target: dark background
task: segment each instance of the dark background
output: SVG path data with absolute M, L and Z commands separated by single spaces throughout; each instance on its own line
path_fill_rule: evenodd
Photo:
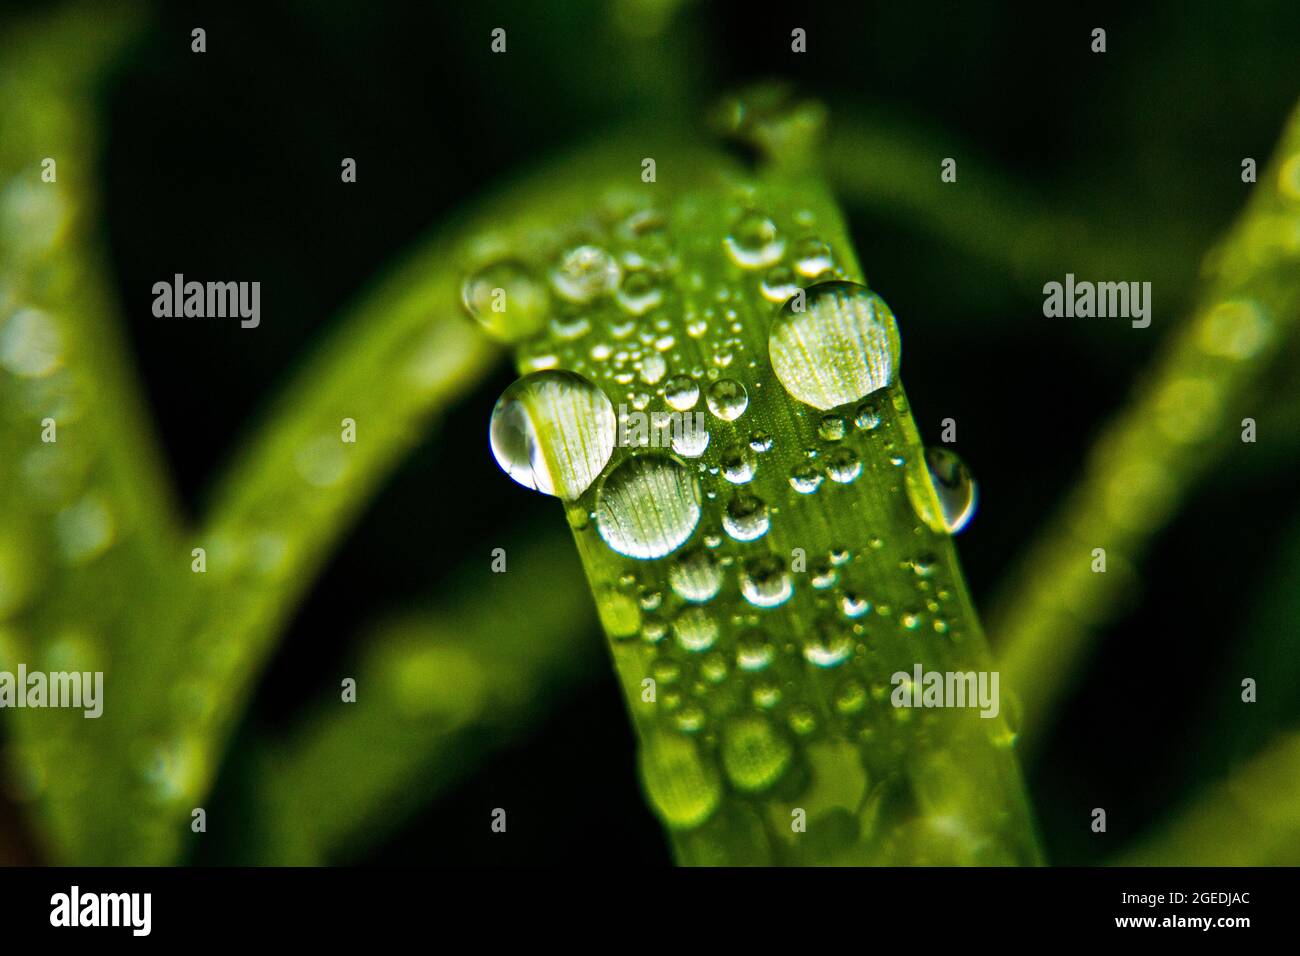
M 1267 158 L 1300 87 L 1300 4 L 1101 3 L 1084 12 L 1000 4 L 796 4 L 764 13 L 754 3 L 686 4 L 659 39 L 629 37 L 630 4 L 567 3 L 189 4 L 165 7 L 105 93 L 107 213 L 113 267 L 139 368 L 187 511 L 202 509 L 209 479 L 238 446 L 243 431 L 343 306 L 442 217 L 545 155 L 626 119 L 696 116 L 717 96 L 752 78 L 787 77 L 837 110 L 864 111 L 932 132 L 957 156 L 977 156 L 1027 194 L 1078 212 L 1096 234 L 1137 230 L 1200 254 L 1245 202 L 1241 157 Z M 1154 543 L 1135 608 L 1112 628 L 1029 778 L 1050 860 L 1093 863 L 1166 814 L 1189 789 L 1233 767 L 1300 711 L 1300 656 L 1276 651 L 1294 638 L 1295 602 L 1283 564 L 1297 517 L 1295 478 L 1275 468 L 1217 471 Z M 976 602 L 985 607 L 999 580 L 1078 473 L 1092 434 L 1126 398 L 1135 378 L 1194 291 L 1195 258 L 1177 257 L 1174 282 L 1155 287 L 1151 334 L 1126 334 L 1121 323 L 1051 322 L 1040 313 L 1044 277 L 1010 277 L 906 223 L 849 210 L 861 262 L 899 318 L 905 341 L 904 378 L 922 434 L 933 441 L 945 416 L 960 422 L 958 447 L 981 482 L 981 508 L 959 547 Z M 522 527 L 564 523 L 552 500 L 522 492 L 499 472 L 486 447 L 487 414 L 512 375 L 504 368 L 451 415 L 373 501 L 310 594 L 265 676 L 242 735 L 277 731 L 332 687 L 357 631 L 384 611 L 425 600 L 466 556 Z M 491 758 L 465 783 L 400 829 L 363 863 L 668 863 L 667 846 L 639 791 L 625 707 L 609 671 Z M 151 284 L 176 272 L 262 281 L 262 327 L 153 319 Z M 1253 724 L 1224 721 L 1241 675 L 1270 678 Z M 494 806 L 512 808 L 509 841 L 476 824 Z M 1110 840 L 1089 838 L 1086 807 L 1109 807 Z M 199 863 L 238 857 L 239 848 L 209 834 Z M 492 27 L 508 29 L 508 55 L 488 54 Z M 358 184 L 340 184 L 339 161 L 357 158 Z M 1108 53 L 1088 52 L 1092 27 L 1107 28 Z M 239 799 L 228 773 L 209 807 Z M 792 27 L 808 30 L 808 54 L 790 53 Z M 207 29 L 208 53 L 190 53 L 190 29 Z M 433 497 L 456 500 L 455 509 L 428 507 Z

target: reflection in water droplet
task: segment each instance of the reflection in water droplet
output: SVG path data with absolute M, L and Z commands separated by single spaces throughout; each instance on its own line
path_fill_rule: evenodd
M 893 314 L 881 298 L 862 285 L 834 280 L 809 287 L 803 311 L 795 310 L 796 301 L 787 302 L 772 324 L 769 337 L 769 353 L 775 373 L 787 391 L 799 401 L 825 411 L 859 399 L 893 383 L 896 377 L 900 352 L 899 334 Z
M 614 550 L 629 557 L 647 559 L 662 557 L 677 549 L 689 538 L 698 523 L 701 511 L 698 486 L 683 464 L 667 454 L 651 454 L 629 458 L 603 480 L 597 495 L 596 522 L 599 535 Z
M 772 220 L 759 213 L 751 212 L 743 215 L 738 219 L 731 232 L 724 240 L 724 246 L 734 262 L 743 268 L 750 269 L 764 268 L 775 264 L 784 252 L 784 242 Z
M 923 487 L 920 481 L 910 478 L 907 482 L 908 495 L 919 518 L 935 532 L 956 534 L 966 527 L 974 513 L 977 502 L 977 486 L 966 465 L 954 452 L 942 447 L 932 447 L 925 450 L 926 475 L 928 480 Z
M 613 406 L 604 392 L 586 379 L 572 372 L 549 370 L 523 377 L 506 389 L 493 410 L 490 428 L 490 443 L 497 462 L 510 477 L 526 487 L 568 499 L 578 498 L 602 471 L 611 456 L 616 438 L 616 420 Z
M 467 312 L 495 338 L 508 342 L 519 342 L 539 332 L 546 321 L 550 305 L 546 291 L 522 263 L 511 260 L 502 260 L 484 267 L 466 278 L 461 287 L 462 302 Z
M 707 405 L 716 417 L 726 421 L 733 421 L 743 415 L 748 406 L 748 396 L 743 384 L 731 379 L 722 379 L 710 385 L 707 396 Z
M 740 447 L 726 451 L 723 455 L 720 463 L 723 476 L 727 481 L 733 484 L 744 484 L 749 482 L 754 478 L 756 470 L 756 462 L 752 451 L 745 447 Z

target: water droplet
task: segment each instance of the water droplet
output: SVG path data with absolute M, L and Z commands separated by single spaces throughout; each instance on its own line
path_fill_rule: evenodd
M 768 451 L 772 448 L 773 440 L 772 435 L 764 431 L 756 431 L 751 436 L 749 444 L 751 449 L 759 453 L 764 453 Z
M 723 454 L 720 463 L 723 476 L 727 481 L 733 484 L 744 484 L 749 482 L 754 478 L 756 470 L 756 464 L 753 453 L 747 448 L 742 447 L 729 450 Z
M 635 271 L 627 275 L 618 290 L 616 300 L 623 309 L 635 316 L 643 315 L 660 304 L 663 299 L 663 291 L 657 280 L 651 273 L 644 271 Z
M 934 531 L 941 533 L 956 534 L 966 527 L 974 513 L 977 502 L 977 486 L 966 465 L 954 452 L 942 447 L 932 447 L 925 450 L 926 480 L 910 478 L 906 483 L 908 495 L 919 518 Z
M 827 458 L 827 475 L 834 481 L 841 483 L 849 483 L 855 480 L 860 474 L 862 469 L 861 462 L 851 448 L 842 447 L 837 449 Z
M 694 379 L 684 375 L 671 378 L 665 384 L 665 400 L 670 407 L 677 411 L 688 411 L 696 405 L 699 397 L 699 388 Z
M 853 642 L 849 631 L 837 621 L 823 618 L 816 623 L 813 633 L 805 639 L 802 650 L 805 659 L 818 667 L 829 668 L 840 665 L 851 657 L 853 650 Z
M 740 383 L 732 379 L 722 379 L 710 385 L 707 396 L 707 405 L 714 415 L 725 421 L 734 421 L 744 414 L 748 406 L 748 397 L 745 387 Z
M 748 602 L 760 608 L 771 608 L 779 606 L 789 600 L 794 592 L 792 581 L 781 561 L 773 555 L 764 555 L 747 561 L 741 579 L 741 591 Z
M 508 387 L 494 407 L 490 427 L 490 444 L 497 462 L 510 477 L 526 487 L 571 500 L 580 496 L 602 471 L 613 453 L 617 423 L 612 403 L 603 391 L 577 373 L 549 370 L 525 376 Z
M 50 316 L 38 309 L 24 308 L 12 315 L 0 329 L 0 363 L 13 374 L 28 378 L 39 378 L 50 374 L 63 363 L 63 345 L 62 334 Z
M 900 341 L 895 317 L 882 299 L 864 286 L 852 282 L 831 281 L 808 288 L 804 310 L 796 312 L 791 301 L 780 310 L 769 334 L 769 353 L 776 375 L 788 392 L 802 403 L 826 411 L 862 398 L 893 383 L 897 373 L 900 351 Z
M 821 275 L 832 267 L 832 255 L 829 246 L 824 242 L 815 238 L 807 238 L 798 243 L 794 251 L 794 267 L 799 274 L 810 279 L 814 279 Z
M 751 793 L 766 790 L 780 780 L 790 762 L 792 751 L 790 743 L 776 732 L 765 717 L 754 715 L 735 719 L 728 723 L 724 732 L 721 753 L 723 766 L 728 777 L 736 788 Z
M 694 653 L 702 652 L 714 646 L 718 636 L 718 623 L 706 608 L 692 605 L 679 613 L 673 623 L 673 630 L 678 642 L 683 649 Z
M 552 283 L 558 294 L 566 300 L 579 304 L 585 304 L 617 288 L 620 282 L 622 270 L 615 258 L 599 246 L 583 245 L 571 250 L 565 254 L 559 265 L 551 274 Z
M 767 668 L 772 662 L 774 655 L 773 648 L 761 633 L 751 632 L 739 642 L 737 650 L 737 665 L 746 672 L 759 672 Z
M 673 590 L 684 600 L 695 603 L 702 603 L 711 600 L 720 590 L 723 579 L 723 573 L 716 559 L 707 550 L 693 550 L 675 560 L 669 569 L 669 583 Z
M 845 591 L 839 596 L 839 605 L 842 614 L 849 618 L 858 618 L 868 613 L 871 609 L 871 602 L 851 592 Z
M 695 427 L 694 422 L 687 420 L 680 428 L 676 427 L 672 428 L 672 436 L 670 444 L 673 451 L 685 458 L 699 458 L 707 448 L 710 440 L 710 433 L 704 427 Z
M 92 493 L 55 515 L 55 529 L 60 551 L 66 562 L 74 566 L 88 563 L 101 555 L 112 545 L 116 532 L 116 523 L 107 503 L 101 496 Z
M 843 417 L 832 415 L 826 415 L 821 418 L 818 428 L 818 433 L 823 440 L 830 441 L 838 441 L 843 439 L 846 433 L 846 425 Z
M 802 465 L 796 467 L 792 472 L 789 479 L 790 485 L 798 492 L 802 494 L 810 494 L 816 491 L 823 479 L 821 474 L 810 465 Z
M 856 427 L 865 431 L 871 431 L 876 429 L 880 424 L 880 417 L 870 403 L 864 403 L 857 408 L 854 420 Z
M 666 454 L 648 454 L 627 459 L 602 481 L 597 495 L 596 524 L 601 538 L 614 550 L 626 556 L 643 559 L 659 558 L 673 552 L 689 538 L 698 523 L 701 511 L 698 485 L 681 461 Z
M 761 537 L 768 531 L 770 520 L 767 506 L 762 500 L 746 492 L 738 492 L 727 505 L 723 517 L 723 527 L 733 539 L 740 541 L 750 541 Z
M 749 212 L 740 217 L 724 241 L 724 245 L 731 258 L 738 266 L 748 269 L 764 268 L 775 264 L 784 252 L 784 242 L 771 219 L 757 212 Z
M 768 301 L 778 305 L 784 303 L 798 292 L 799 286 L 795 274 L 789 267 L 777 266 L 765 275 L 760 286 L 761 293 Z
M 462 302 L 467 312 L 495 338 L 508 342 L 522 341 L 537 333 L 544 326 L 550 306 L 546 291 L 522 263 L 511 260 L 503 260 L 491 264 L 468 276 L 462 284 Z

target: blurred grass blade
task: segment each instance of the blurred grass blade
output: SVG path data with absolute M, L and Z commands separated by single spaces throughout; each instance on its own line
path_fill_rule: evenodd
M 1300 732 L 1284 736 L 1222 783 L 1212 786 L 1181 813 L 1114 862 L 1126 866 L 1300 866 Z
M 1126 593 L 1139 586 L 1137 567 L 1153 535 L 1168 521 L 1202 477 L 1229 454 L 1249 457 L 1257 446 L 1242 442 L 1243 418 L 1256 419 L 1262 444 L 1269 441 L 1271 409 L 1257 391 L 1282 349 L 1294 347 L 1300 326 L 1300 108 L 1290 117 L 1272 163 L 1263 171 L 1250 203 L 1223 242 L 1205 259 L 1206 287 L 1190 320 L 1169 333 L 1160 356 L 1122 412 L 1104 427 L 1089 455 L 1081 481 L 1028 550 L 1000 594 L 991 627 L 1010 683 L 1022 697 L 1028 745 L 1037 746 L 1050 726 L 1052 714 L 1086 660 L 1090 639 L 1111 620 Z M 1091 572 L 1094 548 L 1106 549 L 1107 573 Z
M 463 597 L 439 610 L 407 614 L 377 628 L 360 642 L 361 659 L 345 673 L 358 679 L 358 702 L 344 705 L 336 688 L 303 718 L 291 734 L 264 747 L 250 759 L 253 775 L 249 805 L 259 819 L 252 827 L 257 839 L 245 841 L 256 863 L 303 865 L 346 862 L 399 827 L 407 816 L 436 799 L 488 757 L 492 748 L 522 737 L 553 698 L 602 666 L 593 608 L 577 561 L 564 537 L 549 531 L 537 541 L 507 547 L 507 573 L 491 573 L 487 554 L 472 559 L 452 592 Z
M 19 709 L 5 712 L 11 737 L 10 768 L 19 798 L 33 801 L 44 853 L 57 860 L 88 860 L 100 846 L 106 857 L 138 836 L 130 818 L 107 833 L 91 811 L 107 790 L 137 792 L 141 781 L 137 750 L 124 750 L 111 739 L 120 728 L 135 725 L 154 698 L 131 690 L 146 685 L 152 651 L 175 633 L 172 597 L 152 587 L 179 552 L 179 518 L 110 305 L 97 190 L 100 131 L 93 98 L 96 80 L 134 30 L 137 17 L 117 7 L 70 5 L 47 18 L 5 31 L 0 63 L 0 488 L 0 670 L 104 671 L 106 717 L 86 719 L 80 709 Z

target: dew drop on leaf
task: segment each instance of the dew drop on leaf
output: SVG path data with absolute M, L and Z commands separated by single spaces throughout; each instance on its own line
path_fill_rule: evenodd
M 596 526 L 601 538 L 618 553 L 637 559 L 652 559 L 662 557 L 676 550 L 689 538 L 697 525 L 701 514 L 699 491 L 695 480 L 679 460 L 667 454 L 657 453 L 628 458 L 604 479 L 597 493 Z
M 608 463 L 616 439 L 616 419 L 612 403 L 603 391 L 583 377 L 568 371 L 548 370 L 526 376 L 509 386 L 493 408 L 489 433 L 492 451 L 499 465 L 512 479 L 529 488 L 570 500 L 577 498 L 588 488 Z
M 926 448 L 924 458 L 926 467 L 925 482 L 909 478 L 906 484 L 909 498 L 918 516 L 928 527 L 939 533 L 956 534 L 965 528 L 975 512 L 977 501 L 977 485 L 965 463 L 951 450 L 941 447 Z
M 853 282 L 833 281 L 813 285 L 806 292 L 802 310 L 797 298 L 786 303 L 776 316 L 769 333 L 769 353 L 775 373 L 786 391 L 801 402 L 824 411 L 858 400 L 895 382 L 900 354 L 900 342 L 896 321 L 886 302 L 865 286 Z

